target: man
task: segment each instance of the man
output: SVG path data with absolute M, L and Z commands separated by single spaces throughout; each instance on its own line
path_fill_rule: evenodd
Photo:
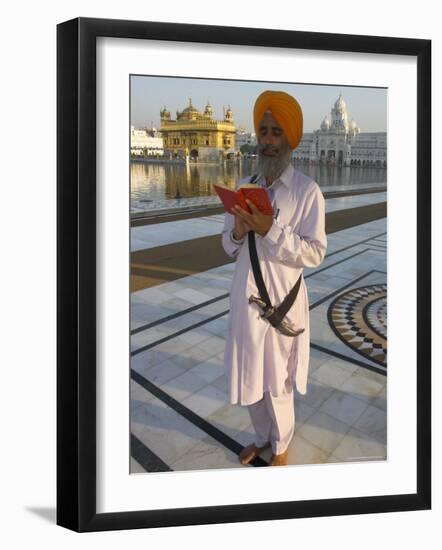
M 224 357 L 230 403 L 247 406 L 256 435 L 254 443 L 244 448 L 239 455 L 241 463 L 248 464 L 266 448 L 272 446 L 271 465 L 286 465 L 288 461 L 288 446 L 294 434 L 295 420 L 293 386 L 302 394 L 306 393 L 310 347 L 308 294 L 305 283 L 302 276 L 297 297 L 283 320 L 298 329 L 305 329 L 302 333 L 294 337 L 282 334 L 266 319 L 261 317 L 262 310 L 258 304 L 247 300 L 251 295 L 259 296 L 249 255 L 248 231 L 254 231 L 257 254 L 264 282 L 272 305 L 279 306 L 298 280 L 305 267 L 316 267 L 324 260 L 327 244 L 325 229 L 325 203 L 321 190 L 316 182 L 294 168 L 291 162 L 291 153 L 300 142 L 303 130 L 303 118 L 301 109 L 296 99 L 282 91 L 265 91 L 256 100 L 253 116 L 258 143 L 258 176 L 254 182 L 267 188 L 273 207 L 273 215 L 262 214 L 250 201 L 251 214 L 237 206 L 233 214 L 226 212 L 222 237 L 223 248 L 229 256 L 237 258 L 231 287 L 229 324 Z M 251 181 L 249 176 L 238 184 Z

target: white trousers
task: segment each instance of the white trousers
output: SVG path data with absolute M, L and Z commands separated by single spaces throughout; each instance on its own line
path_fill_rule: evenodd
M 292 386 L 288 390 L 285 388 L 284 393 L 276 397 L 272 395 L 270 391 L 265 391 L 262 399 L 248 406 L 248 410 L 256 433 L 255 444 L 257 447 L 261 447 L 270 442 L 273 454 L 281 454 L 286 450 L 294 434 L 295 424 L 294 394 Z

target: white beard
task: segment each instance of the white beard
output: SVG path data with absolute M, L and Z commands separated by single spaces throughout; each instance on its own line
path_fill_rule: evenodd
M 266 146 L 258 145 L 258 170 L 266 179 L 273 181 L 278 178 L 291 162 L 291 150 L 288 144 L 280 148 L 277 156 L 268 156 L 262 153 Z

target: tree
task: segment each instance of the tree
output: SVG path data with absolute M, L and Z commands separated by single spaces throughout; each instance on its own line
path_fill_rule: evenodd
M 255 145 L 245 144 L 240 147 L 240 150 L 243 155 L 246 154 L 256 154 L 257 152 L 257 146 Z

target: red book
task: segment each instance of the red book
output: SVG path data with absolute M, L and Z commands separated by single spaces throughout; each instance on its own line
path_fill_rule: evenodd
M 273 214 L 273 209 L 266 189 L 255 184 L 245 183 L 240 186 L 238 190 L 233 190 L 223 185 L 218 184 L 214 184 L 215 191 L 216 191 L 224 206 L 226 212 L 233 214 L 232 209 L 235 205 L 239 205 L 244 210 L 251 214 L 252 212 L 246 202 L 246 198 L 250 200 L 262 213 L 269 215 Z

